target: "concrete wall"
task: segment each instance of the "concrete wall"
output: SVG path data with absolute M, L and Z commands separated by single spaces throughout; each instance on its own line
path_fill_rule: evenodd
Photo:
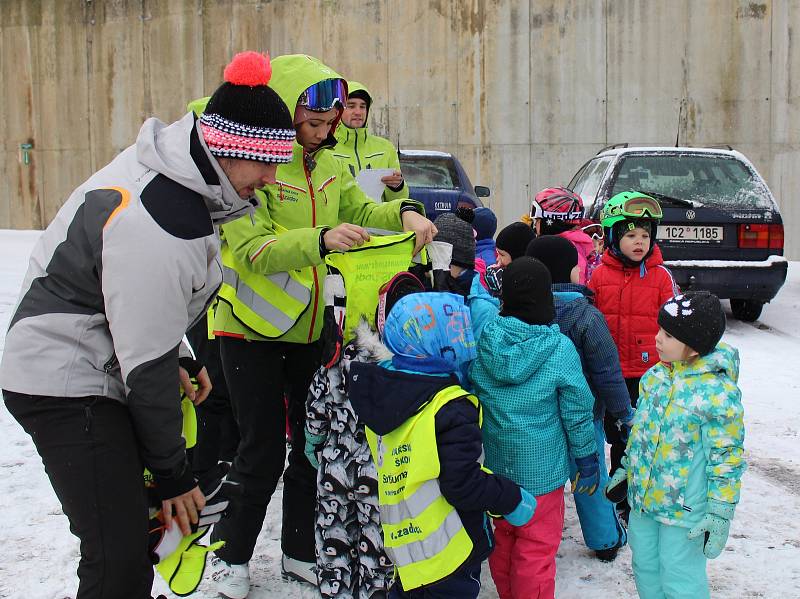
M 143 119 L 153 114 L 167 121 L 179 118 L 188 99 L 211 93 L 219 83 L 224 65 L 237 50 L 254 49 L 278 54 L 304 52 L 317 56 L 348 77 L 367 83 L 376 99 L 371 116 L 372 128 L 406 148 L 448 149 L 461 157 L 475 184 L 486 184 L 494 190 L 489 202 L 505 224 L 527 209 L 530 195 L 543 186 L 566 183 L 579 166 L 605 144 L 617 142 L 673 144 L 679 128 L 681 142 L 694 145 L 729 143 L 751 157 L 779 199 L 787 226 L 787 252 L 800 259 L 800 168 L 800 43 L 800 1 L 792 0 L 307 0 L 3 0 L 0 4 L 0 122 L 0 227 L 39 228 L 47 224 L 73 187 L 131 143 Z M 18 146 L 33 143 L 27 166 Z

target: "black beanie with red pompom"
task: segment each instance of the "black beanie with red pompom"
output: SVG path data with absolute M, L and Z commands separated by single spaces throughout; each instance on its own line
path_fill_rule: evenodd
M 278 94 L 268 86 L 272 71 L 268 55 L 248 51 L 237 54 L 224 70 L 224 82 L 212 95 L 200 120 L 204 139 L 211 153 L 216 156 L 270 163 L 289 163 L 292 158 L 293 144 L 296 134 L 290 111 Z

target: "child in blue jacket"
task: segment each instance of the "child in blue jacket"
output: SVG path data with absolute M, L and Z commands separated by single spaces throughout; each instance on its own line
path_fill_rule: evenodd
M 584 376 L 595 399 L 593 418 L 595 439 L 598 449 L 601 475 L 599 485 L 603 488 L 608 480 L 604 451 L 605 446 L 604 415 L 607 410 L 616 420 L 621 431 L 626 437 L 634 417 L 629 395 L 621 370 L 617 350 L 603 315 L 592 303 L 593 293 L 586 286 L 578 284 L 580 269 L 577 250 L 569 240 L 558 236 L 548 235 L 534 239 L 528 246 L 526 254 L 543 262 L 550 272 L 555 305 L 555 322 L 563 334 L 570 338 L 578 352 Z M 613 505 L 602 493 L 590 495 L 575 493 L 574 498 L 585 543 L 601 561 L 612 561 L 628 538 Z M 571 456 L 570 463 L 571 477 L 578 469 Z
M 632 563 L 637 590 L 641 599 L 690 597 L 696 599 L 709 598 L 705 559 L 717 558 L 724 548 L 740 491 L 741 477 L 745 469 L 743 409 L 738 385 L 739 356 L 736 349 L 720 341 L 725 328 L 725 316 L 717 296 L 704 292 L 688 292 L 668 300 L 659 311 L 656 346 L 661 362 L 646 372 L 641 381 L 638 407 L 622 467 L 616 471 L 606 489 L 609 499 L 620 502 L 626 495 L 631 508 L 628 533 L 633 556 Z
M 509 479 L 490 473 L 482 468 L 481 410 L 477 399 L 462 388 L 459 377 L 465 363 L 475 358 L 475 346 L 468 312 L 461 295 L 435 292 L 408 295 L 398 300 L 387 316 L 382 339 L 393 355 L 390 362 L 351 364 L 349 398 L 360 420 L 365 424 L 367 440 L 378 471 L 378 494 L 385 549 L 396 568 L 397 576 L 389 598 L 476 598 L 480 589 L 480 567 L 493 548 L 493 536 L 486 512 L 505 515 L 507 521 L 520 526 L 529 521 L 535 509 L 534 497 Z
M 594 399 L 583 375 L 579 357 L 571 341 L 553 324 L 554 312 L 550 274 L 539 260 L 524 256 L 513 260 L 503 271 L 500 314 L 486 324 L 478 344 L 477 357 L 470 370 L 470 378 L 485 410 L 484 443 L 486 466 L 496 473 L 510 478 L 536 496 L 538 510 L 525 527 L 502 521 L 496 523 L 497 546 L 489 560 L 491 572 L 501 599 L 528 597 L 553 598 L 555 590 L 555 556 L 561 540 L 564 518 L 564 485 L 569 477 L 569 454 L 575 455 L 578 469 L 573 488 L 586 493 L 593 494 L 599 480 L 599 466 L 592 417 Z

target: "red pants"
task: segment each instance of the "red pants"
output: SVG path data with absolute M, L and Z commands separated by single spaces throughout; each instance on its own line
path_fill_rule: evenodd
M 555 594 L 556 555 L 562 536 L 565 509 L 563 488 L 559 488 L 551 492 L 537 497 L 537 507 L 534 516 L 529 523 L 521 527 L 515 527 L 502 520 L 495 520 L 495 532 L 496 546 L 489 558 L 489 565 L 500 599 L 553 599 Z

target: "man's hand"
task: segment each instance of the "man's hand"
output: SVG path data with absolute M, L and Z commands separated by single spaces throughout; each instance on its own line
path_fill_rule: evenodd
M 179 367 L 179 374 L 180 382 L 185 394 L 194 405 L 199 405 L 207 398 L 213 388 L 209 377 L 206 368 L 202 367 L 195 377 L 198 385 L 198 389 L 195 389 L 188 372 L 184 367 Z
M 171 527 L 174 518 L 183 536 L 191 534 L 191 524 L 197 524 L 199 519 L 198 514 L 205 506 L 206 501 L 204 495 L 197 485 L 192 490 L 173 498 L 162 501 L 162 514 L 164 518 L 164 523 L 167 528 Z
M 403 183 L 403 177 L 401 171 L 395 169 L 392 175 L 387 175 L 381 178 L 381 182 L 394 191 L 398 191 Z
M 414 255 L 417 255 L 424 246 L 432 241 L 438 232 L 437 228 L 430 220 L 418 213 L 410 210 L 407 210 L 401 214 L 404 231 L 413 231 L 416 235 L 416 239 L 414 251 Z
M 370 237 L 366 229 L 360 226 L 348 223 L 343 223 L 326 231 L 322 238 L 326 248 L 330 251 L 347 251 L 353 247 L 360 246 L 366 241 L 369 241 Z

